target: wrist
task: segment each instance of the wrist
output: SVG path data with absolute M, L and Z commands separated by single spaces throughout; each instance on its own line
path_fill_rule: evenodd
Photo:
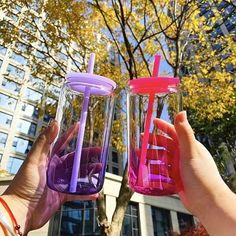
M 205 208 L 200 209 L 197 216 L 206 229 L 208 231 L 209 235 L 219 236 L 223 235 L 227 235 L 231 236 L 235 235 L 236 229 L 236 205 L 233 203 L 236 202 L 236 195 L 229 189 L 225 189 L 213 195 L 212 196 L 212 197 L 208 199 L 208 205 L 205 205 Z M 219 217 L 222 216 L 224 217 Z
M 10 225 L 12 228 L 14 232 L 17 223 L 20 227 L 19 231 L 21 232 L 23 236 L 27 235 L 30 229 L 30 220 L 28 220 L 32 217 L 28 214 L 30 214 L 28 210 L 27 202 L 20 199 L 14 195 L 2 195 L 1 197 L 6 203 L 13 215 L 16 221 L 16 224 L 14 223 L 10 213 L 9 212 L 0 201 L 0 210 L 4 215 L 10 224 Z

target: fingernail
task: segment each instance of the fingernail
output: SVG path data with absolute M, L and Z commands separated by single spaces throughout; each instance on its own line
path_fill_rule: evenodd
M 182 111 L 183 115 L 183 121 L 187 120 L 187 112 L 186 111 Z
M 180 111 L 182 112 L 178 113 L 176 117 L 178 122 L 183 122 L 187 121 L 187 115 L 186 111 Z

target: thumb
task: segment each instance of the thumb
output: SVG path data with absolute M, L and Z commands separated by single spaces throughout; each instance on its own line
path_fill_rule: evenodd
M 180 146 L 182 150 L 190 149 L 193 144 L 194 144 L 196 139 L 195 138 L 194 133 L 187 119 L 187 116 L 186 111 L 182 111 L 175 116 L 174 125 L 179 141 Z
M 34 144 L 28 155 L 29 156 L 33 155 L 35 157 L 33 158 L 28 158 L 31 159 L 35 159 L 35 161 L 40 161 L 40 157 L 44 156 L 40 154 L 44 154 L 47 155 L 50 149 L 50 146 L 56 137 L 58 132 L 58 125 L 57 121 L 53 120 L 50 124 L 38 137 L 34 143 Z M 37 157 L 39 158 L 36 158 Z

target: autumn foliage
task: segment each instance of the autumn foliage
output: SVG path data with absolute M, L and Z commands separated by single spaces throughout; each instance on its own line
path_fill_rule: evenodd
M 196 226 L 187 230 L 186 230 L 180 234 L 176 233 L 172 233 L 171 236 L 209 236 L 209 235 L 205 229 L 201 224 L 197 224 Z

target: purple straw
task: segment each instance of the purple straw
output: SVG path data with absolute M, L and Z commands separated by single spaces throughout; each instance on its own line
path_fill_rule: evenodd
M 90 87 L 85 87 L 83 104 L 82 107 L 81 115 L 79 125 L 79 129 L 77 138 L 76 147 L 74 158 L 72 173 L 70 183 L 70 192 L 76 192 L 77 186 L 77 182 L 80 166 L 81 156 L 83 141 L 86 123 L 88 107 L 89 103 L 90 93 Z M 92 53 L 89 60 L 87 73 L 93 73 L 94 63 L 95 59 L 95 55 L 96 54 Z

